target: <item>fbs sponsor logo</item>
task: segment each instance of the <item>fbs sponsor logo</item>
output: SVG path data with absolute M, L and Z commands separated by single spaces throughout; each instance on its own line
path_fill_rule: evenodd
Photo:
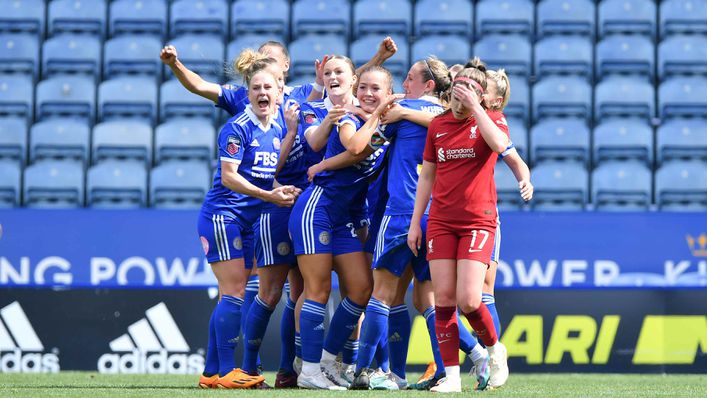
M 202 354 L 190 353 L 190 348 L 165 304 L 160 303 L 145 311 L 145 317 L 128 326 L 128 331 L 109 343 L 111 352 L 104 354 L 98 359 L 97 368 L 100 373 L 123 373 L 127 374 L 146 373 L 169 374 L 197 374 L 203 369 L 205 360 Z
M 0 373 L 18 372 L 37 373 L 54 373 L 59 372 L 60 368 L 58 355 L 54 353 L 44 353 L 45 349 L 19 303 L 16 301 L 0 309 L 0 351 Z

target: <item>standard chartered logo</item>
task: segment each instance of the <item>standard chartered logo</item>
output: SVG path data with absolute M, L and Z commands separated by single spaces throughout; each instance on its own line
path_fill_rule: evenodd
M 458 159 L 471 158 L 475 158 L 476 154 L 475 153 L 474 148 L 461 148 L 457 149 L 450 149 L 446 151 L 446 159 Z

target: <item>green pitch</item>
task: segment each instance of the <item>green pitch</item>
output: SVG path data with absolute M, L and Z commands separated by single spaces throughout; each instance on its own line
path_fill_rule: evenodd
M 115 397 L 147 397 L 154 398 L 252 396 L 286 398 L 309 398 L 330 396 L 359 397 L 430 397 L 432 393 L 412 391 L 394 392 L 362 391 L 350 391 L 331 393 L 306 390 L 199 390 L 196 386 L 197 376 L 127 375 L 102 375 L 84 372 L 63 372 L 58 374 L 0 374 L 0 397 L 88 397 L 92 398 Z M 504 397 L 632 397 L 707 397 L 707 377 L 703 375 L 620 375 L 596 374 L 585 375 L 575 374 L 512 374 L 508 384 L 498 391 L 474 392 L 470 389 L 471 379 L 465 378 L 465 393 L 455 395 L 499 398 Z M 266 373 L 266 381 L 273 383 L 274 373 Z M 417 379 L 417 374 L 408 374 L 409 380 Z

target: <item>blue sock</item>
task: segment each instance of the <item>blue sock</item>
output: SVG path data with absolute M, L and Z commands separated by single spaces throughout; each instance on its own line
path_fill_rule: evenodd
M 267 306 L 263 300 L 258 296 L 256 296 L 247 316 L 247 321 L 248 327 L 246 330 L 244 338 L 244 356 L 242 369 L 247 373 L 254 374 L 258 373 L 257 365 L 260 347 L 268 325 L 273 309 Z
M 251 275 L 248 279 L 245 290 L 245 294 L 243 299 L 242 312 L 241 324 L 240 325 L 244 338 L 247 330 L 247 316 L 254 299 L 257 295 L 259 288 L 259 279 L 258 275 Z M 259 357 L 257 363 L 260 364 Z
M 405 369 L 411 330 L 411 320 L 408 312 L 407 305 L 403 304 L 391 308 L 389 320 L 388 343 L 388 350 L 390 357 L 390 367 L 392 372 L 402 378 L 406 377 Z
M 302 354 L 302 360 L 306 362 L 315 363 L 320 363 L 322 352 L 322 347 L 324 339 L 324 331 L 325 305 L 311 300 L 305 300 L 302 309 L 300 319 L 300 327 Z
M 430 337 L 433 355 L 437 368 L 435 375 L 435 377 L 439 377 L 445 373 L 445 369 L 438 343 L 436 335 L 435 326 L 435 309 L 433 306 L 428 308 L 424 311 L 423 316 L 425 317 L 429 335 Z
M 356 364 L 358 356 L 359 350 L 359 339 L 348 339 L 345 344 L 342 350 L 342 362 L 347 365 Z
M 356 363 L 356 369 L 370 368 L 375 354 L 378 348 L 381 336 L 387 335 L 388 329 L 388 320 L 391 308 L 387 305 L 372 297 L 369 302 L 366 308 L 364 321 L 362 322 L 360 344 L 358 359 Z
M 281 356 L 279 369 L 289 372 L 293 372 L 293 362 L 295 355 L 295 303 L 288 297 L 282 315 L 280 332 L 281 340 Z
M 471 333 L 463 324 L 457 312 L 457 320 L 459 327 L 460 350 L 468 355 L 471 351 L 479 342 L 473 337 Z
M 494 295 L 483 293 L 482 296 L 482 301 L 487 307 L 492 317 L 497 336 L 500 340 L 501 332 L 501 326 L 499 317 L 496 308 Z
M 386 373 L 390 371 L 390 365 L 388 347 L 388 340 L 386 336 L 381 336 L 381 337 L 376 348 L 375 355 L 375 359 L 378 367 L 382 369 Z
M 220 302 L 217 305 L 215 311 L 215 332 L 216 336 L 219 361 L 219 372 L 220 376 L 224 376 L 235 368 L 235 348 L 237 343 L 240 330 L 241 310 L 244 299 L 228 295 L 222 295 Z
M 302 349 L 301 336 L 299 332 L 295 332 L 295 354 L 296 358 L 298 358 L 302 359 Z
M 348 298 L 344 298 L 339 305 L 334 313 L 331 320 L 329 329 L 324 344 L 324 349 L 331 354 L 336 355 L 342 350 L 347 340 L 357 325 L 360 317 L 364 310 L 364 307 L 359 306 Z M 307 343 L 303 339 L 303 344 Z
M 212 314 L 209 323 L 209 336 L 206 355 L 205 361 L 205 365 L 203 373 L 206 376 L 211 376 L 219 373 L 219 363 L 217 345 L 217 340 L 215 326 L 216 306 L 212 312 Z

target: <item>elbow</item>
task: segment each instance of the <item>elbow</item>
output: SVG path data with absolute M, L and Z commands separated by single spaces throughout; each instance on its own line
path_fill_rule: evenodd
M 356 146 L 351 146 L 347 148 L 347 150 L 348 152 L 355 157 L 359 157 L 364 154 L 365 148 L 366 147 L 360 148 Z

